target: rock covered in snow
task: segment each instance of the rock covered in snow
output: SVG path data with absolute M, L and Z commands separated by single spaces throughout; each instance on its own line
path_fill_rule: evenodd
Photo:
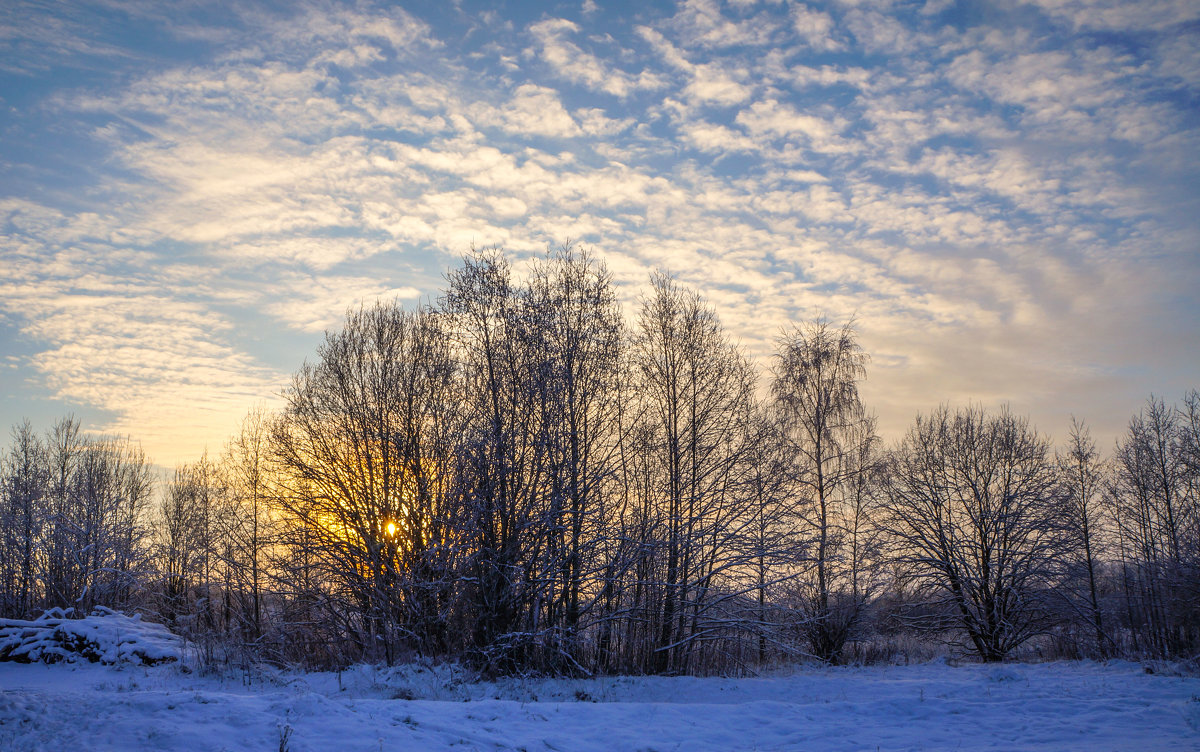
M 71 618 L 71 609 L 50 609 L 35 620 L 0 619 L 0 660 L 27 663 L 38 661 L 48 663 L 88 661 L 109 664 L 124 662 L 152 665 L 180 660 L 181 639 L 160 624 L 141 621 L 141 614 L 127 615 L 102 607 L 97 607 L 85 618 Z

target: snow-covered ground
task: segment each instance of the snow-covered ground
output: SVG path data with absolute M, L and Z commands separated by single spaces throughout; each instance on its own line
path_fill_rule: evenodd
M 766 678 L 746 679 L 649 677 L 463 683 L 461 674 L 447 668 L 353 669 L 340 673 L 206 676 L 182 671 L 180 666 L 0 664 L 0 750 L 277 750 L 283 736 L 290 751 L 367 750 L 957 750 L 1200 750 L 1200 678 L 1147 674 L 1139 664 L 1062 663 L 996 666 L 931 664 L 911 666 L 831 669 L 805 668 Z

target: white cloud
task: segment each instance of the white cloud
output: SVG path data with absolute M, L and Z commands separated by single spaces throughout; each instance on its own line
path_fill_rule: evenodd
M 758 148 L 757 144 L 748 137 L 722 125 L 696 121 L 682 124 L 683 138 L 701 151 L 726 153 L 741 151 L 753 151 Z
M 928 50 L 934 48 L 934 41 L 929 35 L 902 24 L 895 18 L 883 12 L 872 10 L 854 9 L 846 13 L 844 21 L 846 27 L 866 52 L 899 55 L 911 54 L 923 49 Z
M 660 77 L 648 71 L 633 75 L 606 65 L 599 57 L 585 51 L 566 37 L 579 31 L 578 25 L 566 19 L 549 19 L 532 24 L 528 29 L 540 45 L 540 57 L 564 79 L 585 86 L 590 89 L 607 93 L 619 97 L 626 97 L 638 90 L 653 90 L 661 88 L 664 84 Z
M 789 180 L 800 183 L 823 183 L 828 181 L 827 177 L 817 172 L 810 170 L 790 170 L 785 173 L 785 177 Z
M 293 236 L 262 237 L 251 240 L 237 240 L 228 244 L 214 243 L 211 250 L 215 258 L 228 262 L 231 267 L 246 266 L 252 267 L 272 262 L 298 266 L 316 271 L 325 271 L 347 262 L 365 259 L 384 251 L 385 247 L 379 242 L 359 237 L 350 238 L 324 237 L 300 234 Z
M 611 137 L 630 129 L 637 121 L 633 118 L 628 117 L 622 118 L 612 118 L 603 110 L 599 108 L 585 108 L 577 111 L 575 115 L 583 132 L 592 137 Z
M 706 47 L 757 46 L 767 44 L 778 31 L 778 23 L 764 14 L 738 21 L 727 18 L 714 0 L 682 0 L 676 15 L 670 23 L 681 39 L 685 47 Z
M 25 226 L 24 241 L 41 249 L 37 255 L 19 259 L 7 255 L 13 275 L 0 279 L 0 312 L 21 323 L 24 331 L 42 346 L 27 362 L 56 400 L 98 408 L 115 416 L 100 430 L 136 436 L 156 463 L 168 465 L 196 456 L 207 439 L 222 436 L 251 404 L 271 397 L 285 377 L 227 343 L 235 323 L 211 309 L 203 299 L 191 299 L 152 278 L 167 276 L 150 269 L 135 277 L 121 271 L 128 254 L 120 249 L 98 245 L 82 248 L 73 243 L 61 248 L 55 232 L 40 234 Z M 58 229 L 69 229 L 71 219 L 57 214 Z M 41 209 L 42 218 L 57 216 L 52 210 Z
M 1132 30 L 1162 30 L 1182 25 L 1200 19 L 1200 7 L 1188 0 L 1141 0 L 1131 3 L 1120 0 L 1024 0 L 1025 4 L 1036 6 L 1049 15 L 1069 21 L 1076 29 L 1094 29 L 1123 31 Z
M 358 44 L 351 47 L 327 51 L 318 54 L 314 59 L 315 64 L 329 63 L 344 68 L 354 68 L 383 60 L 384 57 L 380 49 L 372 45 L 364 44 Z
M 988 59 L 982 52 L 974 51 L 960 56 L 947 67 L 948 78 L 962 89 L 973 91 L 983 91 L 1001 102 L 1028 105 L 1066 106 L 1087 109 L 1107 103 L 1120 96 L 1120 92 L 1111 86 L 1118 72 L 1107 66 L 1094 72 L 1082 71 L 1070 54 L 1060 51 L 1019 54 L 1000 61 Z
M 504 104 L 499 114 L 504 127 L 511 132 L 523 135 L 569 138 L 581 134 L 579 126 L 563 106 L 555 90 L 532 84 L 523 84 L 516 89 L 511 100 Z M 482 112 L 476 115 L 476 122 L 486 122 L 491 109 L 484 104 Z
M 398 54 L 405 55 L 440 47 L 442 43 L 433 37 L 429 25 L 396 6 L 383 11 L 368 12 L 335 7 L 331 8 L 309 5 L 288 22 L 269 22 L 267 33 L 254 41 L 274 57 L 304 54 L 315 49 L 323 51 L 331 47 L 355 48 L 366 41 L 385 44 Z M 257 48 L 251 48 L 240 53 L 245 56 Z
M 791 106 L 773 99 L 765 99 L 754 103 L 739 113 L 735 119 L 750 135 L 765 141 L 780 139 L 813 151 L 832 154 L 854 152 L 860 147 L 840 135 L 847 124 L 838 117 L 823 117 L 802 113 Z
M 743 68 L 722 63 L 691 63 L 683 52 L 656 30 L 646 27 L 639 27 L 638 32 L 670 66 L 685 74 L 687 82 L 682 91 L 683 97 L 693 104 L 715 104 L 725 106 L 741 103 L 750 97 L 751 89 L 740 81 L 747 77 L 747 71 Z
M 820 11 L 814 10 L 803 4 L 798 4 L 792 7 L 791 16 L 792 26 L 799 37 L 811 48 L 822 51 L 828 51 L 841 49 L 845 46 L 834 37 L 834 23 L 832 17 L 827 13 Z
M 347 277 L 324 274 L 320 276 L 299 275 L 280 281 L 279 288 L 271 291 L 263 306 L 265 312 L 291 328 L 309 332 L 319 332 L 337 327 L 348 310 L 379 301 L 387 303 L 395 300 L 410 304 L 421 296 L 421 291 L 410 286 L 388 288 L 375 279 L 359 277 Z
M 436 293 L 444 266 L 471 245 L 499 243 L 524 258 L 571 237 L 593 245 L 612 268 L 631 307 L 651 265 L 673 268 L 717 303 L 723 320 L 752 353 L 767 354 L 776 326 L 823 311 L 838 319 L 858 311 L 864 342 L 878 357 L 871 397 L 893 427 L 942 397 L 1008 398 L 1052 410 L 1045 393 L 1095 390 L 1105 368 L 1119 368 L 1123 351 L 1183 372 L 1191 356 L 1154 354 L 1105 301 L 1121 300 L 1148 329 L 1155 298 L 1184 300 L 1195 283 L 1193 194 L 1184 189 L 1200 139 L 1185 107 L 1196 67 L 1180 46 L 1151 35 L 1139 54 L 1083 38 L 1065 42 L 1041 28 L 938 30 L 939 19 L 905 9 L 688 2 L 669 18 L 648 10 L 633 28 L 590 10 L 588 27 L 552 17 L 527 27 L 534 49 L 520 50 L 496 14 L 488 27 L 473 13 L 461 38 L 397 11 L 328 9 L 254 20 L 209 58 L 137 71 L 106 91 L 57 90 L 50 96 L 58 127 L 104 150 L 80 166 L 91 182 L 56 209 L 50 201 L 0 200 L 3 314 L 37 345 L 23 368 L 64 398 L 114 411 L 111 426 L 157 442 L 156 459 L 185 455 L 195 435 L 221 435 L 255 395 L 269 394 L 286 368 L 259 362 L 242 326 L 308 334 L 334 325 L 355 301 L 399 296 L 407 303 Z M 1177 322 L 1165 328 L 1185 352 L 1195 335 Z M 1063 345 L 1054 328 L 1078 331 L 1078 340 Z M 154 379 L 165 362 L 183 369 Z

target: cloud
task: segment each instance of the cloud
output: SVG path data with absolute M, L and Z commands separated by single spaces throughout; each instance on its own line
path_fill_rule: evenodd
M 624 98 L 640 90 L 655 90 L 663 87 L 664 82 L 659 76 L 647 71 L 633 75 L 607 65 L 597 56 L 585 51 L 566 37 L 579 31 L 579 26 L 567 19 L 546 19 L 530 26 L 529 30 L 538 44 L 540 57 L 562 78 L 593 90 Z
M 318 59 L 330 47 L 357 50 L 364 41 L 385 45 L 395 53 L 406 56 L 442 46 L 442 42 L 431 35 L 431 26 L 398 7 L 376 8 L 369 12 L 313 4 L 302 6 L 297 18 L 285 20 L 270 17 L 263 19 L 268 33 L 252 50 L 262 49 L 265 53 L 277 59 L 295 55 L 306 56 L 316 49 Z
M 555 90 L 532 84 L 523 84 L 516 89 L 511 99 L 493 116 L 490 108 L 485 106 L 482 112 L 475 117 L 476 122 L 500 121 L 501 127 L 515 134 L 527 136 L 540 136 L 568 138 L 580 135 L 580 127 L 563 106 Z
M 743 151 L 755 151 L 758 147 L 757 143 L 748 137 L 722 125 L 700 122 L 690 122 L 682 125 L 682 136 L 695 147 L 705 152 L 728 153 Z
M 724 15 L 715 0 L 683 0 L 679 5 L 679 9 L 669 24 L 682 41 L 685 47 L 715 48 L 738 46 L 760 46 L 769 43 L 778 31 L 779 24 L 763 13 L 745 20 L 731 20 Z
M 279 321 L 292 328 L 308 332 L 317 332 L 336 329 L 348 310 L 377 302 L 389 303 L 395 301 L 408 305 L 421 297 L 421 291 L 411 286 L 385 288 L 375 278 L 298 275 L 285 280 L 264 304 L 263 310 Z
M 37 254 L 5 254 L 10 272 L 0 282 L 0 309 L 6 317 L 22 322 L 24 332 L 42 345 L 22 366 L 39 375 L 53 399 L 99 409 L 114 416 L 100 430 L 136 436 L 156 463 L 167 465 L 193 457 L 203 446 L 181 440 L 181 426 L 195 436 L 219 438 L 253 402 L 271 398 L 285 376 L 265 366 L 227 342 L 235 326 L 232 320 L 215 312 L 207 300 L 181 296 L 177 287 L 154 281 L 163 274 L 150 270 L 133 276 L 125 271 L 136 254 L 95 241 L 81 242 L 72 219 L 49 208 L 31 205 L 12 206 L 5 207 L 12 226 L 18 227 L 20 242 Z
M 905 55 L 933 47 L 933 40 L 928 34 L 903 24 L 896 18 L 883 12 L 871 10 L 853 9 L 846 14 L 845 23 L 847 29 L 855 38 L 862 49 L 869 53 L 884 53 L 892 55 Z
M 795 144 L 812 151 L 826 153 L 846 153 L 855 151 L 860 147 L 840 135 L 847 125 L 837 117 L 823 117 L 799 112 L 794 107 L 771 98 L 756 102 L 739 113 L 735 120 L 747 133 L 763 142 L 781 139 L 791 144 Z
M 740 103 L 749 98 L 752 89 L 739 82 L 747 76 L 746 70 L 720 63 L 691 63 L 683 52 L 656 30 L 646 27 L 639 27 L 639 33 L 661 56 L 668 65 L 685 74 L 687 82 L 682 91 L 683 98 L 694 104 L 713 104 L 727 106 Z
M 793 28 L 799 37 L 811 48 L 821 51 L 830 51 L 844 48 L 844 45 L 833 36 L 834 26 L 833 20 L 829 14 L 821 11 L 814 10 L 803 4 L 793 6 L 791 19 Z
M 74 67 L 83 68 L 106 64 L 104 61 L 137 59 L 138 56 L 122 45 L 97 38 L 97 28 L 111 28 L 113 21 L 91 8 L 79 8 L 76 13 L 62 16 L 41 12 L 37 5 L 19 0 L 0 5 L 0 70 L 22 77 L 39 76 L 66 62 Z
M 1150 388 L 1127 364 L 1178 382 L 1195 373 L 1196 193 L 1192 180 L 1200 137 L 1191 112 L 1198 61 L 1178 42 L 1189 34 L 1165 9 L 1141 27 L 1136 45 L 1073 32 L 1078 3 L 1049 5 L 1037 13 L 1010 7 L 951 29 L 947 8 L 683 2 L 666 14 L 651 8 L 629 19 L 605 7 L 580 9 L 587 22 L 545 17 L 524 27 L 501 14 L 429 15 L 371 6 L 305 5 L 290 16 L 248 3 L 227 19 L 189 15 L 168 37 L 189 40 L 176 57 L 123 68 L 134 55 L 163 55 L 150 46 L 68 22 L 9 32 L 9 50 L 31 49 L 47 27 L 62 31 L 70 59 L 106 60 L 106 86 L 74 86 L 48 79 L 34 106 L 2 115 L 13 145 L 68 133 L 72 153 L 44 164 L 0 144 L 11 185 L 0 199 L 0 312 L 32 344 L 15 371 L 59 398 L 105 411 L 100 427 L 141 436 L 160 462 L 196 452 L 197 436 L 221 436 L 253 400 L 273 393 L 313 340 L 360 300 L 399 298 L 406 306 L 437 295 L 446 266 L 472 245 L 501 244 L 521 260 L 571 237 L 593 247 L 611 267 L 631 312 L 651 267 L 670 268 L 713 300 L 727 328 L 756 356 L 766 357 L 779 326 L 822 313 L 841 320 L 857 312 L 865 345 L 877 356 L 868 395 L 890 432 L 942 398 L 1010 399 L 1018 407 L 1056 416 L 1053 394 L 1111 394 L 1096 411 Z M 36 57 L 19 75 L 58 69 L 51 56 Z M 1159 332 L 1179 346 L 1153 353 L 1147 332 Z M 112 54 L 83 52 L 103 42 Z M 168 28 L 161 12 L 145 22 Z
M 1025 0 L 1025 4 L 1037 7 L 1049 16 L 1068 21 L 1077 29 L 1118 30 L 1150 30 L 1159 31 L 1183 25 L 1200 19 L 1200 8 L 1186 0 L 1143 0 L 1137 3 L 1127 3 L 1120 0 Z

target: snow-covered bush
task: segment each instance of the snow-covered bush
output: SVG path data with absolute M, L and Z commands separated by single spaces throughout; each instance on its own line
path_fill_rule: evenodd
M 0 661 L 59 663 L 63 662 L 74 663 L 81 659 L 108 664 L 123 662 L 152 665 L 180 660 L 181 640 L 163 625 L 141 621 L 140 615 L 127 615 L 98 606 L 85 618 L 71 618 L 71 610 L 52 609 L 33 620 L 0 619 Z

